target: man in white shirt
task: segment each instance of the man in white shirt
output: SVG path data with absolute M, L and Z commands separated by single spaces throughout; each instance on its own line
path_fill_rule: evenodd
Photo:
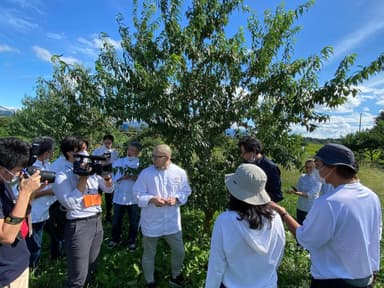
M 320 149 L 315 156 L 315 164 L 321 178 L 334 187 L 334 189 L 321 196 L 315 201 L 304 222 L 301 226 L 286 211 L 283 207 L 275 204 L 275 210 L 279 213 L 289 229 L 296 237 L 299 244 L 310 252 L 311 258 L 311 273 L 312 277 L 311 288 L 372 287 L 375 273 L 379 270 L 380 262 L 380 245 L 382 221 L 381 206 L 378 196 L 372 191 L 360 183 L 356 175 L 358 170 L 353 153 L 349 148 L 339 144 L 327 144 Z
M 145 279 L 149 288 L 156 287 L 154 276 L 155 256 L 158 239 L 162 238 L 167 242 L 171 249 L 171 269 L 172 273 L 169 283 L 177 287 L 182 287 L 183 279 L 181 271 L 185 253 L 182 235 L 180 207 L 186 203 L 191 191 L 186 172 L 181 168 L 171 162 L 171 150 L 168 145 L 162 144 L 154 148 L 152 156 L 153 165 L 143 170 L 140 174 L 133 188 L 134 193 L 136 193 L 138 198 L 138 204 L 141 209 L 141 214 L 140 223 L 143 236 L 143 248 L 142 265 Z
M 30 262 L 29 267 L 36 273 L 35 269 L 36 269 L 40 258 L 43 238 L 44 227 L 49 217 L 49 211 L 50 205 L 54 203 L 56 199 L 52 190 L 52 183 L 40 190 L 36 191 L 32 196 L 31 207 L 32 229 L 32 234 L 26 238 L 27 245 L 30 252 Z M 44 171 L 50 171 L 50 165 L 49 160 L 52 158 L 54 149 L 54 140 L 50 137 L 40 137 L 32 140 L 32 151 L 35 161 L 32 165 Z
M 110 134 L 107 134 L 103 136 L 103 144 L 92 152 L 92 155 L 97 156 L 103 156 L 109 158 L 107 163 L 111 164 L 120 157 L 117 151 L 113 148 L 112 148 L 114 140 L 114 136 Z M 112 205 L 113 193 L 109 194 L 104 194 L 105 202 L 105 219 L 108 223 L 112 221 Z
M 134 141 L 128 144 L 126 157 L 120 158 L 114 161 L 112 178 L 114 185 L 113 207 L 112 230 L 112 235 L 111 240 L 108 245 L 109 249 L 118 245 L 121 239 L 122 229 L 122 224 L 125 211 L 127 211 L 129 223 L 128 244 L 128 249 L 133 252 L 136 248 L 136 240 L 138 232 L 139 216 L 140 210 L 137 203 L 138 202 L 137 197 L 133 192 L 133 186 L 139 174 L 139 164 L 140 164 L 138 156 L 141 149 L 141 143 Z

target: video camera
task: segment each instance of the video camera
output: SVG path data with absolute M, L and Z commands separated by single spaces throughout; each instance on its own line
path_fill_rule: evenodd
M 74 158 L 77 160 L 73 164 L 73 173 L 80 176 L 87 176 L 91 175 L 96 174 L 103 177 L 108 175 L 112 173 L 112 164 L 108 163 L 108 158 L 104 156 L 89 155 L 79 154 L 74 154 Z
M 38 170 L 40 170 L 41 181 L 42 183 L 46 181 L 49 183 L 53 183 L 55 180 L 56 173 L 52 171 L 44 170 L 43 170 L 39 167 L 32 165 L 36 162 L 39 152 L 39 146 L 41 146 L 37 143 L 33 143 L 30 149 L 30 156 L 27 168 L 24 169 L 24 178 L 28 178 Z

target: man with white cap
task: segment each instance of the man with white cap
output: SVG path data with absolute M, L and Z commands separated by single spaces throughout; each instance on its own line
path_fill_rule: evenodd
M 291 232 L 295 235 L 299 244 L 308 250 L 311 256 L 311 273 L 312 277 L 311 288 L 325 287 L 327 288 L 372 287 L 375 273 L 379 270 L 380 260 L 380 246 L 382 219 L 380 202 L 377 195 L 359 182 L 356 176 L 358 170 L 353 153 L 348 147 L 338 144 L 327 144 L 320 149 L 315 156 L 315 163 L 320 175 L 325 181 L 333 186 L 333 190 L 321 196 L 315 201 L 302 226 L 297 223 L 294 218 L 289 215 L 284 208 L 276 204 L 274 206 Z
M 230 193 L 228 210 L 219 215 L 215 223 L 212 235 L 208 269 L 205 288 L 212 288 L 239 287 L 237 288 L 277 287 L 277 269 L 282 258 L 285 242 L 285 234 L 283 224 L 279 216 L 269 205 L 271 200 L 265 189 L 267 177 L 264 171 L 256 165 L 245 163 L 239 166 L 234 174 L 226 175 L 225 184 Z

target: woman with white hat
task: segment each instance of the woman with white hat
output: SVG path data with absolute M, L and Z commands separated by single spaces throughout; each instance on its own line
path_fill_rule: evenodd
M 252 164 L 241 164 L 234 174 L 226 175 L 225 184 L 231 195 L 227 211 L 218 216 L 214 225 L 212 236 L 210 254 L 205 288 L 233 287 L 242 288 L 250 287 L 254 288 L 261 287 L 277 287 L 277 269 L 282 258 L 285 242 L 285 233 L 281 219 L 274 210 L 269 207 L 270 198 L 265 189 L 267 178 L 262 169 Z

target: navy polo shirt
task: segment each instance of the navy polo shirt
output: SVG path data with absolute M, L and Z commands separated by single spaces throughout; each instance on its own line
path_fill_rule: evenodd
M 20 240 L 16 239 L 12 245 L 0 243 L 0 287 L 8 285 L 20 276 L 25 270 L 29 265 L 29 251 L 27 247 L 25 239 Z M 4 183 L 0 183 L 0 219 L 3 219 L 10 214 L 15 204 L 14 203 L 16 199 L 12 192 L 5 188 Z

